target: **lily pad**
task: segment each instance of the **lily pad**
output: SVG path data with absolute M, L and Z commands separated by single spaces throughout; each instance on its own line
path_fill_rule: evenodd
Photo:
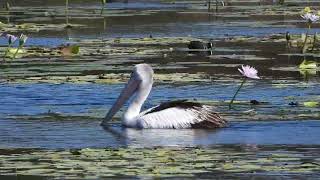
M 317 63 L 314 61 L 312 61 L 304 60 L 299 66 L 300 69 L 313 69 L 317 68 Z
M 305 102 L 303 103 L 305 107 L 310 107 L 311 108 L 318 107 L 320 103 L 319 102 L 311 101 L 307 101 L 309 102 Z
M 69 56 L 79 54 L 80 50 L 80 47 L 77 45 L 68 45 L 70 46 L 61 47 L 61 51 L 62 55 L 67 56 Z
M 6 57 L 11 58 L 13 58 L 16 53 L 16 56 L 14 57 L 19 58 L 20 58 L 24 56 L 27 52 L 25 49 L 11 48 L 9 48 L 7 53 L 6 56 Z
M 210 148 L 176 148 L 172 147 L 144 148 L 117 148 L 95 149 L 90 148 L 69 150 L 8 150 L 4 153 L 0 149 L 0 173 L 3 175 L 23 175 L 44 176 L 54 178 L 54 179 L 63 177 L 67 179 L 72 178 L 93 178 L 98 179 L 102 177 L 143 177 L 147 178 L 154 177 L 172 178 L 183 177 L 198 177 L 202 174 L 214 174 L 218 177 L 217 170 L 223 174 L 238 173 L 246 173 L 258 172 L 262 175 L 285 173 L 286 175 L 300 173 L 315 173 L 320 169 L 316 159 L 311 159 L 307 162 L 303 162 L 303 158 L 309 156 L 317 152 L 318 147 L 313 147 L 313 149 L 300 151 L 295 147 L 289 147 L 287 151 L 283 146 L 260 146 L 253 149 L 244 146 L 230 145 L 225 146 L 221 145 Z

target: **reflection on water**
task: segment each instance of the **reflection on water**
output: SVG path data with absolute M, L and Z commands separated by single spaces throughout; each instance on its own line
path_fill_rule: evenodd
M 269 122 L 232 122 L 229 127 L 216 130 L 188 129 L 179 130 L 167 129 L 146 129 L 142 130 L 123 128 L 119 124 L 115 124 L 107 128 L 100 127 L 98 121 L 74 121 L 70 122 L 62 121 L 32 121 L 6 120 L 2 119 L 0 129 L 0 148 L 46 148 L 50 149 L 95 147 L 95 148 L 128 146 L 133 147 L 175 146 L 183 147 L 208 146 L 218 144 L 253 144 L 264 145 L 287 144 L 314 145 L 319 145 L 320 134 L 318 132 L 320 125 L 320 121 L 291 121 L 281 122 L 277 121 Z
M 306 145 L 319 144 L 318 138 L 320 138 L 320 135 L 317 133 L 320 126 L 320 122 L 314 121 L 303 122 L 295 121 L 291 121 L 283 122 L 275 121 L 273 122 L 236 122 L 230 123 L 230 126 L 226 128 L 213 130 L 195 129 L 176 130 L 168 129 L 161 130 L 157 129 L 147 129 L 143 130 L 129 129 L 122 129 L 118 135 L 120 134 L 122 138 L 128 140 L 126 145 L 139 147 L 160 146 L 191 146 L 191 147 L 200 145 L 203 146 L 208 146 L 216 144 L 256 144 L 263 145 L 286 144 L 302 144 Z

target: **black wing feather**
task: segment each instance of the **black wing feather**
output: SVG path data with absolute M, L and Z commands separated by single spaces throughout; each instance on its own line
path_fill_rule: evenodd
M 202 120 L 201 121 L 191 124 L 191 128 L 217 128 L 224 127 L 227 125 L 227 121 L 223 118 L 217 113 L 213 111 L 212 106 L 209 110 L 209 106 L 205 106 L 200 103 L 195 102 L 191 102 L 186 99 L 182 99 L 184 100 L 177 100 L 165 102 L 154 108 L 144 114 L 145 115 L 152 113 L 161 111 L 170 108 L 171 108 L 192 109 L 197 112 L 198 116 L 197 118 Z
M 170 101 L 162 103 L 158 106 L 154 108 L 150 111 L 145 114 L 145 115 L 148 114 L 164 110 L 165 109 L 172 108 L 172 107 L 185 109 L 189 108 L 202 107 L 202 104 L 195 102 L 191 102 L 186 99 L 182 99 L 184 100 L 178 100 Z

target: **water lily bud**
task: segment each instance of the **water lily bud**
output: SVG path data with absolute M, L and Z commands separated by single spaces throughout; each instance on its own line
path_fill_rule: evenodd
M 21 33 L 19 40 L 19 45 L 21 46 L 25 44 L 28 38 L 26 35 L 22 34 Z

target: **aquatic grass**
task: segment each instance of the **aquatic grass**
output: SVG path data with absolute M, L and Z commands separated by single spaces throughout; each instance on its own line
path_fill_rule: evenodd
M 5 12 L 6 10 L 7 18 L 7 22 L 9 25 L 10 21 L 10 11 L 11 7 L 9 2 L 7 1 L 4 6 Z
M 70 26 L 69 25 L 69 0 L 65 0 L 65 13 L 66 23 L 66 27 Z
M 239 72 L 244 76 L 243 80 L 239 87 L 232 98 L 229 104 L 229 109 L 233 108 L 232 107 L 233 102 L 236 96 L 239 92 L 243 85 L 246 81 L 248 78 L 253 79 L 260 79 L 257 74 L 259 72 L 253 67 L 251 67 L 247 65 L 245 66 L 242 65 L 241 69 L 238 68 Z
M 219 9 L 219 5 L 220 3 L 223 8 L 225 6 L 225 2 L 223 0 L 219 1 L 220 0 L 215 0 L 215 4 L 214 2 L 215 6 L 215 10 L 217 13 Z M 207 7 L 208 5 L 208 12 L 212 11 L 211 10 L 211 5 L 214 4 L 210 1 L 212 0 L 207 0 L 206 5 Z
M 10 3 L 7 1 L 5 5 L 5 9 L 6 11 L 10 11 Z
M 101 10 L 100 15 L 102 15 L 104 11 L 106 3 L 106 0 L 101 0 L 102 6 Z

